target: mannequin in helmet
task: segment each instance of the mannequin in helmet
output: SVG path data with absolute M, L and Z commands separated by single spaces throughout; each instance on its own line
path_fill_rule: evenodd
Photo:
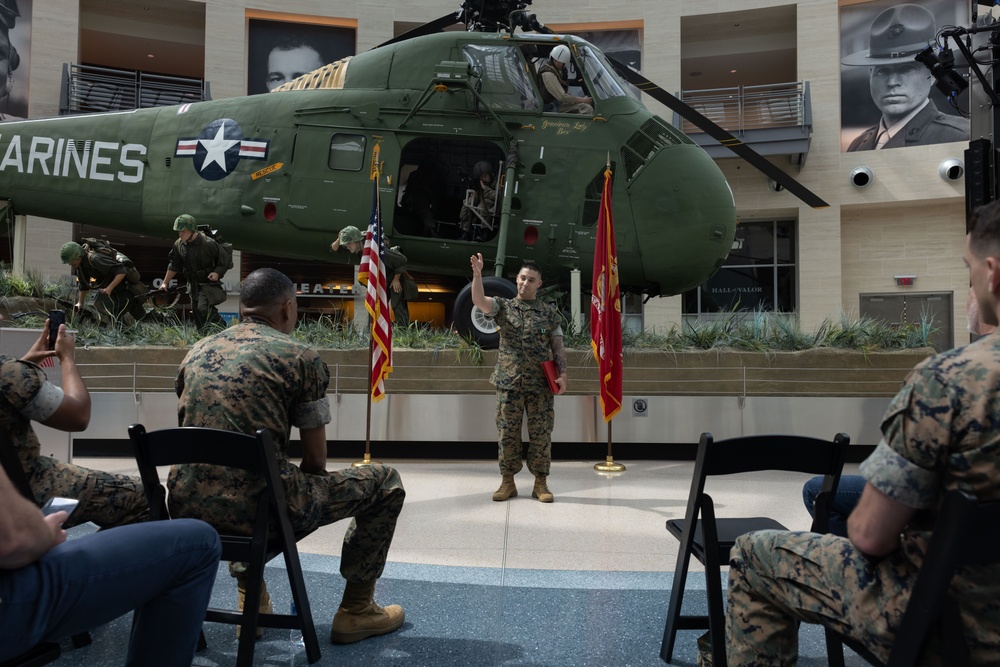
M 571 55 L 569 47 L 564 44 L 559 44 L 551 50 L 548 59 L 538 68 L 538 83 L 546 110 L 553 102 L 556 106 L 556 111 L 560 113 L 575 113 L 589 115 L 593 115 L 592 97 L 587 96 L 579 97 L 568 94 L 568 84 L 566 78 L 566 67 L 571 61 Z
M 399 246 L 388 247 L 388 242 L 383 257 L 385 266 L 390 306 L 392 310 L 394 327 L 407 327 L 410 321 L 407 301 L 418 296 L 418 287 L 406 269 L 407 259 L 400 251 Z M 355 226 L 347 226 L 342 229 L 330 246 L 330 252 L 337 252 L 341 247 L 350 253 L 359 255 L 363 252 L 365 241 L 365 234 Z
M 226 323 L 215 306 L 225 301 L 226 292 L 222 285 L 221 280 L 229 265 L 230 259 L 229 254 L 219 243 L 199 231 L 194 217 L 188 214 L 181 214 L 175 220 L 173 229 L 178 232 L 178 237 L 170 251 L 168 267 L 159 290 L 166 290 L 176 273 L 184 273 L 197 323 L 200 328 L 211 326 L 225 328 Z
M 126 279 L 129 269 L 124 262 L 93 250 L 88 246 L 73 242 L 67 242 L 61 247 L 60 254 L 61 261 L 75 270 L 79 288 L 75 310 L 77 314 L 82 313 L 87 294 L 92 290 L 97 291 L 94 304 L 102 323 L 118 323 L 130 326 L 145 317 L 146 313 L 141 303 L 136 300 Z
M 491 221 L 494 212 L 497 193 L 493 181 L 493 167 L 488 161 L 480 161 L 472 168 L 472 175 L 473 179 L 471 201 L 468 194 L 460 212 L 459 226 L 462 231 L 461 240 L 472 240 L 473 236 L 472 227 L 475 222 Z

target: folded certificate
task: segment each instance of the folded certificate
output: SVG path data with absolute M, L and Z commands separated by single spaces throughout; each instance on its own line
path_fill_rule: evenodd
M 553 394 L 557 393 L 559 390 L 556 380 L 559 375 L 554 360 L 543 361 L 541 364 L 547 380 L 550 390 Z

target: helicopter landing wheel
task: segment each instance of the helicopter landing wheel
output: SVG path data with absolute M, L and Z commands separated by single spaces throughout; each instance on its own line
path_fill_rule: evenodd
M 467 338 L 472 338 L 484 349 L 496 349 L 499 345 L 499 332 L 494 322 L 486 317 L 472 302 L 471 289 L 471 283 L 462 289 L 455 301 L 454 316 L 455 327 L 459 334 Z M 483 283 L 485 296 L 493 297 L 514 298 L 517 294 L 515 285 L 508 280 L 493 276 L 483 276 Z

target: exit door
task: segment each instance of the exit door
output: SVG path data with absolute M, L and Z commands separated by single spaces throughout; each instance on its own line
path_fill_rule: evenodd
M 954 344 L 953 321 L 953 294 L 949 292 L 942 293 L 904 294 L 899 293 L 879 294 L 861 294 L 860 299 L 860 316 L 891 323 L 921 324 L 923 318 L 931 318 L 931 325 L 934 330 L 929 338 L 929 344 L 938 352 L 952 348 Z

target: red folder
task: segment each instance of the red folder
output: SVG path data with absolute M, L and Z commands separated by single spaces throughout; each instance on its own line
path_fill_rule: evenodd
M 556 382 L 559 375 L 554 360 L 543 361 L 541 364 L 551 392 L 554 394 L 558 393 L 559 387 Z

